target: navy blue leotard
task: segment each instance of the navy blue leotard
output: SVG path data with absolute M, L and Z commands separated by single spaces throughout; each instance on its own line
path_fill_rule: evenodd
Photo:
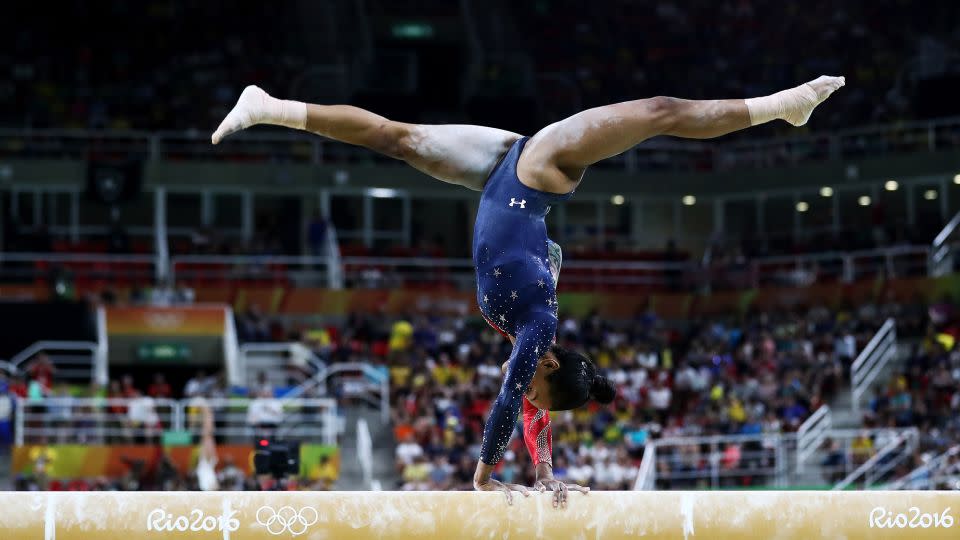
M 516 338 L 503 384 L 491 410 L 485 426 L 480 458 L 486 464 L 493 465 L 501 460 L 514 428 L 523 397 L 533 377 L 538 360 L 554 342 L 558 323 L 555 285 L 549 268 L 547 231 L 544 219 L 552 204 L 564 201 L 573 193 L 562 195 L 542 192 L 523 185 L 516 174 L 517 163 L 528 138 L 522 138 L 515 142 L 491 173 L 484 187 L 475 224 L 473 242 L 473 258 L 477 274 L 479 306 L 485 318 L 500 331 Z

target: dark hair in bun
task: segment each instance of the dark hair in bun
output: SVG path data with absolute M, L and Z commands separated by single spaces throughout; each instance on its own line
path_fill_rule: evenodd
M 599 373 L 594 363 L 585 355 L 553 344 L 550 350 L 559 363 L 559 368 L 545 377 L 550 389 L 550 409 L 557 411 L 576 409 L 585 404 L 588 400 L 593 399 L 604 404 L 612 402 L 616 394 L 616 390 L 611 381 Z
M 609 379 L 598 373 L 594 376 L 590 389 L 590 395 L 592 399 L 604 404 L 611 403 L 614 399 L 616 395 L 616 389 Z

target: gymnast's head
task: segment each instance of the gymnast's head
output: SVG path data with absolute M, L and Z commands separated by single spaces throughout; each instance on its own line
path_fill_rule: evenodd
M 612 402 L 615 396 L 616 391 L 611 381 L 599 373 L 593 362 L 585 355 L 554 344 L 548 352 L 540 358 L 532 381 L 525 394 L 529 402 L 538 408 L 555 411 L 572 410 L 582 406 L 592 399 L 604 404 Z M 502 365 L 506 373 L 507 362 Z

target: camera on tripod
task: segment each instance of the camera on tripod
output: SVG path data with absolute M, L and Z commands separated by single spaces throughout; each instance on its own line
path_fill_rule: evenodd
M 256 475 L 268 475 L 278 480 L 282 480 L 288 477 L 299 473 L 299 443 L 291 441 L 275 441 L 264 438 L 257 441 L 257 448 L 254 455 L 254 467 Z

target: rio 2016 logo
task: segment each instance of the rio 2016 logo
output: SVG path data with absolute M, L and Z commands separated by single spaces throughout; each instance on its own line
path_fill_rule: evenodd
M 303 534 L 319 520 L 318 512 L 312 507 L 306 507 L 296 510 L 290 506 L 284 506 L 277 510 L 269 506 L 261 506 L 256 513 L 257 523 L 265 527 L 271 535 L 280 535 L 286 532 L 295 537 Z
M 227 532 L 233 532 L 238 530 L 240 526 L 239 520 L 232 516 L 237 512 L 226 508 L 222 516 L 208 516 L 198 509 L 193 509 L 188 516 L 184 515 L 176 516 L 158 508 L 150 512 L 147 517 L 147 530 L 165 532 L 210 532 L 214 531 Z

